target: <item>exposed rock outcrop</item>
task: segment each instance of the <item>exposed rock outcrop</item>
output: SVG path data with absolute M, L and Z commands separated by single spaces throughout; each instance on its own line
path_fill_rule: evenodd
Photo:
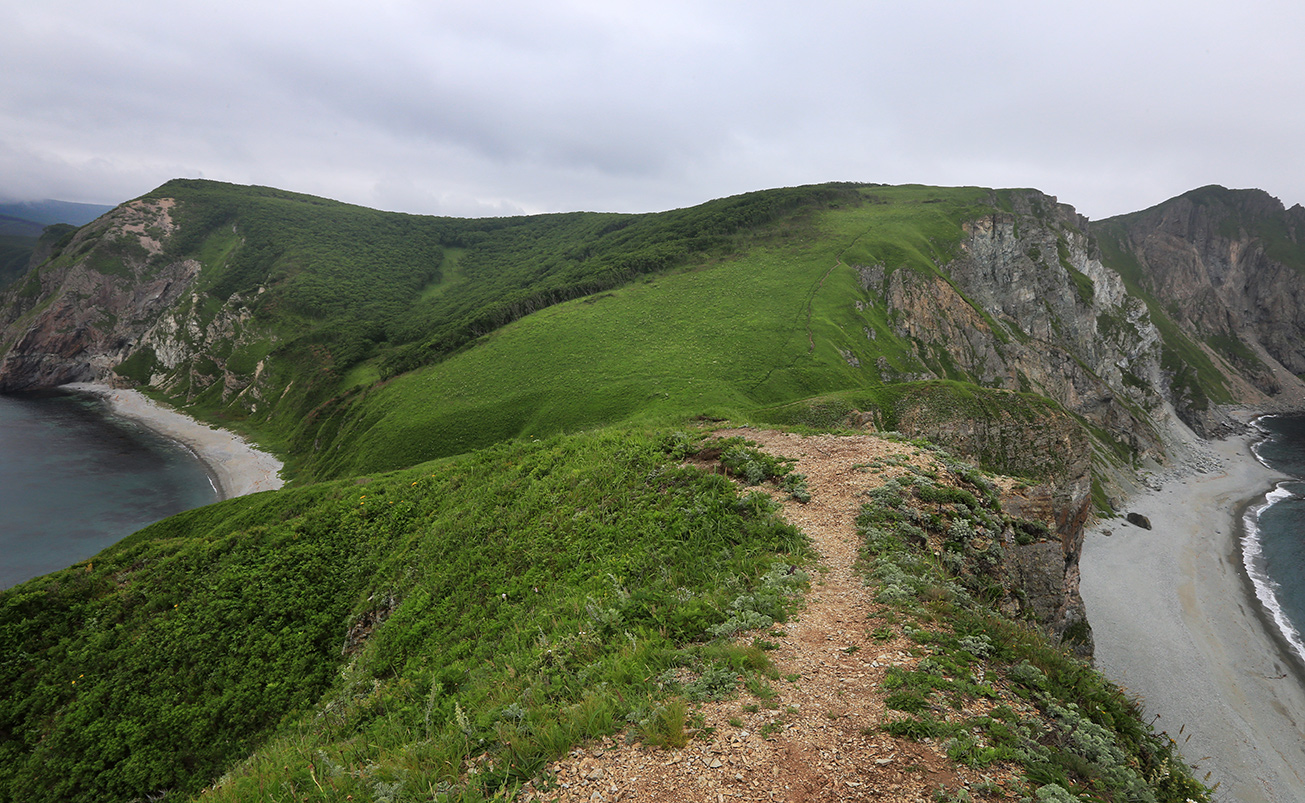
M 1281 202 L 1261 190 L 1231 190 L 1213 186 L 1195 190 L 1144 211 L 1093 223 L 1092 230 L 1103 243 L 1119 252 L 1121 266 L 1134 268 L 1133 279 L 1205 354 L 1227 390 L 1210 399 L 1209 388 L 1172 394 L 1180 416 L 1200 434 L 1216 434 L 1236 426 L 1219 411 L 1217 402 L 1235 401 L 1265 409 L 1299 409 L 1305 402 L 1305 387 L 1298 377 L 1305 373 L 1305 209 L 1298 205 L 1286 210 Z
M 997 211 L 966 223 L 961 255 L 933 275 L 882 266 L 866 266 L 859 269 L 863 289 L 884 299 L 897 332 L 916 344 L 917 357 L 939 378 L 952 378 L 957 372 L 984 386 L 1036 392 L 1053 399 L 1120 439 L 1141 456 L 1161 457 L 1164 449 L 1147 415 L 1161 407 L 1164 386 L 1159 333 L 1149 319 L 1145 303 L 1128 293 L 1120 276 L 1102 264 L 1093 241 L 1085 232 L 1086 221 L 1053 198 L 1029 190 L 1011 193 L 1013 211 Z
M 229 371 L 226 360 L 242 343 L 257 339 L 256 332 L 246 332 L 252 315 L 244 299 L 235 294 L 219 303 L 195 288 L 203 267 L 195 258 L 178 258 L 165 252 L 164 241 L 174 228 L 171 199 L 131 201 L 80 230 L 44 267 L 7 295 L 9 303 L 0 308 L 0 343 L 7 344 L 0 365 L 0 392 L 24 391 L 76 382 L 100 382 L 116 385 L 145 384 L 191 400 L 215 383 L 222 383 L 224 399 L 247 391 L 255 394 L 260 372 Z

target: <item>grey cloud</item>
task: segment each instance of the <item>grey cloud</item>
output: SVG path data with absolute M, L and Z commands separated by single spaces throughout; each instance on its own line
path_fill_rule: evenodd
M 0 87 L 0 190 L 108 203 L 141 193 L 179 173 L 271 185 L 405 211 L 472 215 L 588 209 L 653 210 L 769 186 L 831 180 L 1039 186 L 1095 217 L 1137 209 L 1201 184 L 1259 185 L 1292 203 L 1304 200 L 1305 164 L 1296 154 L 1305 129 L 1305 67 L 1298 44 L 1305 32 L 1305 8 L 1283 2 L 1104 2 L 1076 8 L 1029 0 L 991 4 L 858 2 L 661 4 L 412 2 L 230 3 L 202 7 L 149 0 L 127 8 L 78 0 L 56 0 L 15 10 L 16 23 L 0 32 L 0 65 L 12 79 Z

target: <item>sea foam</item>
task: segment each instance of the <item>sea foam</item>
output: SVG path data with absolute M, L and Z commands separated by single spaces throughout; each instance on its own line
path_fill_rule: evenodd
M 1257 597 L 1281 634 L 1301 660 L 1305 662 L 1305 640 L 1296 626 L 1287 615 L 1279 598 L 1280 584 L 1268 575 L 1259 521 L 1262 513 L 1278 502 L 1295 497 L 1293 493 L 1284 487 L 1287 483 L 1282 483 L 1265 495 L 1264 501 L 1258 505 L 1248 506 L 1243 516 L 1243 534 L 1241 543 L 1244 566 L 1253 586 Z

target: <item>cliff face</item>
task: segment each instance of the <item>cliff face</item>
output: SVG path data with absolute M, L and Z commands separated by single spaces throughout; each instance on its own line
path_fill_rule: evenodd
M 1029 191 L 1011 193 L 1012 211 L 996 211 L 968 222 L 962 256 L 946 265 L 938 276 L 872 266 L 860 268 L 863 288 L 886 299 L 898 332 L 915 343 L 922 363 L 945 363 L 933 373 L 947 379 L 952 370 L 981 385 L 1037 393 L 1053 399 L 1118 438 L 1143 456 L 1159 456 L 1164 451 L 1146 416 L 1161 406 L 1166 389 L 1160 365 L 1159 333 L 1149 319 L 1145 303 L 1127 293 L 1120 275 L 1102 265 L 1094 242 L 1086 232 L 1086 220 L 1048 196 Z
M 0 367 L 0 393 L 53 387 L 70 382 L 102 382 L 117 386 L 150 387 L 189 401 L 207 392 L 225 402 L 238 401 L 253 412 L 263 400 L 260 388 L 265 363 L 257 358 L 277 338 L 254 323 L 251 302 L 236 292 L 222 300 L 201 288 L 202 263 L 192 256 L 169 254 L 164 244 L 175 229 L 172 199 L 131 201 L 79 231 L 45 266 L 10 291 L 0 312 L 0 343 L 5 345 Z M 241 352 L 258 343 L 255 359 Z
M 160 262 L 161 240 L 173 228 L 168 204 L 129 203 L 80 231 L 44 272 L 33 273 L 10 294 L 10 303 L 3 307 L 3 333 L 7 348 L 0 369 L 0 390 L 11 391 L 100 379 L 134 346 L 138 338 L 158 314 L 174 305 L 199 274 L 197 262 Z
M 933 275 L 872 265 L 859 268 L 863 289 L 884 299 L 898 334 L 914 342 L 918 360 L 933 367 L 936 378 L 964 377 L 983 386 L 1035 393 L 1057 401 L 1138 458 L 1163 458 L 1165 448 L 1150 419 L 1161 414 L 1168 389 L 1161 367 L 1161 338 L 1142 300 L 1129 294 L 1120 275 L 1104 266 L 1083 218 L 1051 197 L 1032 191 L 1009 192 L 1006 207 L 967 222 L 961 254 Z M 964 455 L 981 455 L 996 444 L 1023 454 L 1030 465 L 1056 463 L 1054 472 L 1031 472 L 1051 479 L 1006 502 L 1021 515 L 1050 524 L 1056 539 L 1016 547 L 1013 563 L 1037 619 L 1057 635 L 1076 632 L 1078 648 L 1090 652 L 1091 639 L 1078 589 L 1078 559 L 1092 502 L 1092 443 L 1073 419 L 1013 420 L 991 426 L 992 416 L 979 427 L 973 417 L 944 421 L 907 412 L 897 428 L 935 440 Z
M 1305 224 L 1305 207 L 1284 208 L 1280 201 L 1261 191 L 1225 191 L 1208 187 L 1120 221 L 1155 293 L 1169 304 L 1174 319 L 1199 333 L 1232 335 L 1263 347 L 1268 354 L 1295 374 L 1305 373 Z
M 1118 255 L 1117 267 L 1129 274 L 1138 291 L 1153 298 L 1156 313 L 1166 316 L 1204 352 L 1218 376 L 1191 399 L 1174 395 L 1180 414 L 1201 433 L 1218 432 L 1225 423 L 1202 395 L 1212 401 L 1245 403 L 1264 408 L 1298 408 L 1305 399 L 1299 376 L 1305 373 L 1305 209 L 1298 205 L 1286 210 L 1280 201 L 1259 190 L 1231 190 L 1206 186 L 1147 210 L 1095 223 L 1091 230 Z
M 81 230 L 39 273 L 34 272 L 8 295 L 9 303 L 0 308 L 0 341 L 6 345 L 0 368 L 0 391 L 21 391 L 81 381 L 150 385 L 169 391 L 180 379 L 193 377 L 199 358 L 217 368 L 196 380 L 207 386 L 221 377 L 221 367 L 211 360 L 219 341 L 237 337 L 239 323 L 249 317 L 237 295 L 218 305 L 208 303 L 208 321 L 201 327 L 194 317 L 201 304 L 195 289 L 202 265 L 194 258 L 177 258 L 164 252 L 163 242 L 174 230 L 171 201 L 141 200 L 126 204 Z M 176 377 L 167 373 L 185 364 L 191 369 Z M 135 364 L 122 365 L 135 354 Z

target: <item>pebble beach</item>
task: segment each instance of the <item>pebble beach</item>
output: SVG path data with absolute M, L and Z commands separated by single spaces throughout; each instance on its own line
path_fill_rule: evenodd
M 228 431 L 211 427 L 175 410 L 162 406 L 138 391 L 127 389 L 118 389 L 100 383 L 74 383 L 62 386 L 63 390 L 95 395 L 105 400 L 113 414 L 133 420 L 163 436 L 183 444 L 193 452 L 207 467 L 220 499 L 228 499 L 262 491 L 280 489 L 284 483 L 280 475 L 284 464 L 271 454 L 258 450 L 242 437 Z
M 1250 436 L 1209 442 L 1196 458 L 1149 480 L 1147 489 L 1130 499 L 1125 510 L 1149 517 L 1150 531 L 1119 518 L 1100 521 L 1087 532 L 1081 560 L 1082 592 L 1096 641 L 1096 667 L 1142 702 L 1156 729 L 1166 731 L 1208 784 L 1218 784 L 1216 800 L 1232 803 L 1292 803 L 1305 799 L 1305 681 L 1300 664 L 1265 615 L 1243 567 L 1240 543 L 1243 513 L 1284 477 L 1260 464 L 1250 451 Z

